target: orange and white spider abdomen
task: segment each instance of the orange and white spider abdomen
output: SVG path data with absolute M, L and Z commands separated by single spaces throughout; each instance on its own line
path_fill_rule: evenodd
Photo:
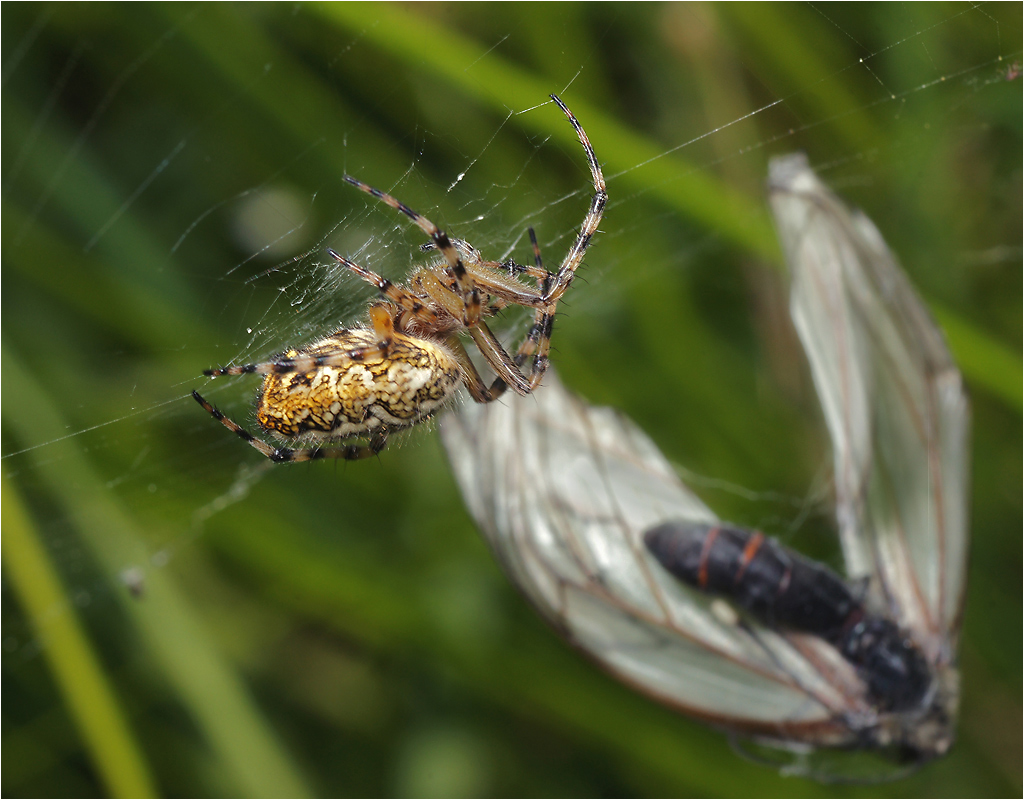
M 373 352 L 378 342 L 375 332 L 365 329 L 343 330 L 301 349 L 287 351 L 280 358 L 298 363 L 310 358 L 312 369 L 266 374 L 257 402 L 257 421 L 265 429 L 289 438 L 312 434 L 328 438 L 353 436 L 371 432 L 385 424 L 390 429 L 413 425 L 437 411 L 454 395 L 463 378 L 462 368 L 451 352 L 441 343 L 395 332 L 386 357 Z M 327 357 L 337 362 L 339 354 L 352 354 L 348 363 L 313 366 L 316 360 Z

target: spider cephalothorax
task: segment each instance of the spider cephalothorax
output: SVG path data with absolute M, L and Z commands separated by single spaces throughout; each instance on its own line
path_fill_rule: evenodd
M 276 447 L 246 431 L 193 391 L 194 399 L 219 421 L 273 461 L 302 461 L 323 458 L 357 459 L 380 453 L 390 432 L 416 424 L 432 415 L 453 397 L 461 382 L 477 403 L 495 401 L 508 387 L 524 396 L 538 387 L 547 368 L 552 326 L 557 304 L 568 288 L 599 225 L 607 199 L 605 181 L 588 137 L 574 115 L 557 96 L 550 96 L 567 116 L 584 148 L 596 191 L 579 233 L 556 273 L 544 270 L 533 229 L 529 231 L 534 253 L 534 266 L 488 261 L 468 243 L 450 238 L 432 222 L 389 195 L 347 175 L 344 180 L 408 216 L 432 240 L 427 249 L 436 249 L 444 259 L 415 270 L 405 284 L 396 284 L 328 249 L 331 257 L 379 289 L 382 299 L 370 305 L 367 325 L 342 329 L 303 347 L 288 350 L 268 362 L 206 370 L 209 377 L 253 373 L 265 375 L 257 403 L 257 421 L 262 428 L 303 445 L 296 448 Z M 485 318 L 512 304 L 534 309 L 533 324 L 514 356 L 509 354 L 484 322 Z M 459 338 L 467 332 L 496 376 L 489 386 L 484 382 Z M 366 444 L 333 444 L 329 442 L 360 436 L 370 437 Z M 535 287 L 522 282 L 520 275 L 533 279 Z

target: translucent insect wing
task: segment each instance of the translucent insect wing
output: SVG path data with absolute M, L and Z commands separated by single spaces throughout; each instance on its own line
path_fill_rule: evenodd
M 934 693 L 921 708 L 890 715 L 873 706 L 854 668 L 819 638 L 776 631 L 748 619 L 743 625 L 715 611 L 715 601 L 682 585 L 660 568 L 642 544 L 643 531 L 663 521 L 711 522 L 715 515 L 684 486 L 654 444 L 629 419 L 608 409 L 594 408 L 567 392 L 550 371 L 541 392 L 485 406 L 465 405 L 441 422 L 442 436 L 468 507 L 510 577 L 562 634 L 621 679 L 662 702 L 731 730 L 766 737 L 784 745 L 906 746 L 924 759 L 949 749 L 958 695 L 955 656 L 965 582 L 969 411 L 962 382 L 940 334 L 869 220 L 846 209 L 813 175 L 802 156 L 775 161 L 770 182 L 772 204 L 793 274 L 792 314 L 807 353 L 833 442 L 838 519 L 849 578 L 866 577 L 872 612 L 890 619 L 915 638 L 936 678 Z
M 817 178 L 801 154 L 773 160 L 769 181 L 771 204 L 792 276 L 791 314 L 807 354 L 833 444 L 837 516 L 849 577 L 868 577 L 873 602 L 904 629 L 911 631 L 934 664 L 954 661 L 965 587 L 968 540 L 969 406 L 960 376 L 941 334 L 869 218 L 848 210 Z
M 716 516 L 680 482 L 673 469 L 650 439 L 627 418 L 609 409 L 592 407 L 567 392 L 549 371 L 543 390 L 528 398 L 513 398 L 487 406 L 465 405 L 442 422 L 442 436 L 469 509 L 509 576 L 561 633 L 622 680 L 669 705 L 726 727 L 774 737 L 843 743 L 851 734 L 835 717 L 858 691 L 857 680 L 841 662 L 824 671 L 820 661 L 829 657 L 809 639 L 798 643 L 765 629 L 756 636 L 711 612 L 709 599 L 682 586 L 660 568 L 645 549 L 641 536 L 648 527 L 667 519 L 714 521 Z

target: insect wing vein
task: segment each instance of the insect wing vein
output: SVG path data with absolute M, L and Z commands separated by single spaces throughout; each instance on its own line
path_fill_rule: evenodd
M 848 211 L 811 171 L 802 155 L 777 159 L 771 166 L 770 191 L 772 206 L 793 278 L 791 313 L 808 357 L 833 443 L 838 521 L 849 577 L 869 576 L 874 599 L 902 627 L 915 633 L 931 659 L 951 659 L 960 621 L 966 573 L 969 409 L 961 378 L 939 331 L 874 226 L 862 213 Z
M 849 696 L 856 692 L 856 679 L 842 663 L 828 677 L 819 667 L 827 649 L 806 641 L 802 650 L 785 636 L 764 630 L 754 639 L 749 632 L 719 619 L 709 610 L 710 600 L 680 585 L 647 554 L 642 541 L 643 531 L 665 518 L 715 522 L 715 515 L 683 485 L 653 442 L 628 419 L 610 409 L 590 407 L 566 391 L 550 370 L 543 389 L 528 398 L 515 398 L 485 407 L 465 405 L 441 423 L 443 439 L 467 505 L 505 570 L 536 607 L 566 636 L 625 682 L 681 710 L 727 726 L 780 736 L 786 728 L 842 741 L 851 734 L 833 721 L 836 712 L 849 707 Z

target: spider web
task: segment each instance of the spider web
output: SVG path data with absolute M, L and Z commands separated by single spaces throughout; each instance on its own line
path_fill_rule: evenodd
M 164 793 L 267 792 L 484 794 L 504 787 L 520 794 L 748 792 L 777 778 L 720 756 L 721 744 L 611 688 L 533 624 L 476 538 L 429 425 L 400 436 L 377 462 L 272 466 L 204 414 L 187 395 L 196 387 L 251 431 L 254 378 L 201 380 L 204 367 L 258 361 L 360 318 L 374 292 L 327 257 L 327 246 L 396 281 L 426 259 L 422 234 L 403 217 L 339 181 L 345 171 L 391 193 L 493 259 L 531 260 L 527 228 L 535 227 L 548 268 L 554 269 L 573 240 L 593 189 L 572 129 L 545 95 L 556 91 L 580 118 L 604 167 L 610 198 L 604 221 L 556 323 L 552 359 L 567 384 L 594 403 L 620 407 L 649 432 L 722 516 L 767 529 L 820 558 L 838 557 L 830 532 L 824 435 L 787 312 L 761 188 L 768 156 L 806 149 L 817 172 L 877 222 L 942 322 L 980 404 L 975 556 L 989 580 L 972 584 L 972 608 L 1016 597 L 1020 501 L 1020 413 L 1020 6 L 966 5 L 863 10 L 810 6 L 740 12 L 683 7 L 502 10 L 313 9 L 304 6 L 131 8 L 115 21 L 103 7 L 3 7 L 4 389 L 4 727 L 8 793 L 142 792 L 148 774 Z M 975 674 L 985 677 L 961 735 L 999 766 L 997 779 L 969 759 L 958 764 L 965 786 L 1019 784 L 1018 618 L 967 622 Z M 108 709 L 138 753 L 113 762 L 72 694 L 76 679 L 57 674 L 76 625 L 111 699 Z M 624 718 L 670 744 L 671 759 L 620 735 Z M 497 327 L 513 347 L 529 318 L 513 311 Z M 546 733 L 501 732 L 510 717 Z M 549 759 L 551 735 L 570 743 Z M 935 793 L 925 773 L 912 793 Z M 345 755 L 323 744 L 325 729 Z

